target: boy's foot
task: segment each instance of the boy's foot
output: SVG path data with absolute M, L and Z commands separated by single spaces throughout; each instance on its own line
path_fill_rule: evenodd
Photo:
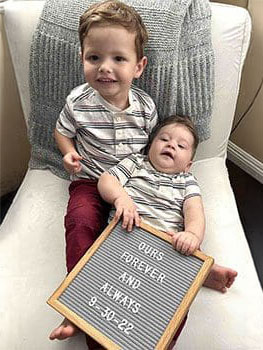
M 208 276 L 203 285 L 209 288 L 214 289 L 223 293 L 227 292 L 227 288 L 230 288 L 234 281 L 237 275 L 236 271 L 229 268 L 214 264 L 212 267 Z
M 50 333 L 49 339 L 52 340 L 56 339 L 61 340 L 71 337 L 75 336 L 79 331 L 79 328 L 65 318 L 61 324 Z

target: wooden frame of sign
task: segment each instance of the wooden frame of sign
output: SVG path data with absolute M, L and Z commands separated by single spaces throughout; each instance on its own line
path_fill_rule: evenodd
M 171 237 L 143 223 L 131 232 L 122 229 L 121 224 L 113 220 L 107 227 L 50 298 L 47 302 L 51 306 L 106 348 L 110 350 L 163 350 L 167 349 L 196 295 L 206 278 L 213 263 L 213 259 L 198 251 L 193 255 L 187 257 L 175 251 L 171 244 Z

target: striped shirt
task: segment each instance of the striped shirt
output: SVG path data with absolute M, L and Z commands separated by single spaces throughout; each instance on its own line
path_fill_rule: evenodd
M 185 200 L 194 196 L 200 196 L 200 189 L 194 176 L 190 173 L 168 174 L 159 172 L 155 170 L 149 161 L 147 156 L 139 154 L 135 154 L 128 157 L 112 168 L 107 171 L 117 177 L 119 181 L 136 204 L 138 212 L 147 223 L 162 231 L 171 231 L 176 232 L 184 229 L 183 205 Z M 111 218 L 114 214 L 114 211 L 111 211 Z
M 56 125 L 57 131 L 63 135 L 70 138 L 74 138 L 76 149 L 83 158 L 81 162 L 82 166 L 81 172 L 72 175 L 71 179 L 74 180 L 81 178 L 96 179 L 106 170 L 115 165 L 121 160 L 131 154 L 142 152 L 148 141 L 148 136 L 157 122 L 157 114 L 155 105 L 150 96 L 140 89 L 134 86 L 130 89 L 129 96 L 129 107 L 122 111 L 116 107 L 110 104 L 100 96 L 100 94 L 86 83 L 75 88 L 67 98 L 65 106 L 61 112 Z

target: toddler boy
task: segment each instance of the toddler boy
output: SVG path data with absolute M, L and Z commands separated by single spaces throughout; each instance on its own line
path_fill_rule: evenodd
M 118 1 L 109 0 L 92 5 L 80 18 L 79 33 L 81 48 L 81 57 L 86 83 L 75 88 L 69 95 L 57 122 L 55 133 L 56 142 L 63 156 L 64 167 L 71 175 L 72 182 L 69 188 L 70 197 L 65 218 L 66 242 L 66 259 L 68 273 L 93 243 L 106 225 L 108 216 L 109 206 L 102 199 L 97 189 L 97 180 L 102 173 L 130 154 L 143 151 L 148 141 L 148 136 L 157 122 L 157 113 L 153 100 L 142 90 L 132 85 L 133 79 L 140 77 L 147 63 L 147 59 L 144 55 L 144 48 L 148 38 L 147 31 L 139 15 L 133 8 Z M 66 319 L 50 335 L 50 339 L 63 339 L 73 336 L 78 329 Z M 90 349 L 97 349 L 97 345 L 90 340 L 88 344 Z

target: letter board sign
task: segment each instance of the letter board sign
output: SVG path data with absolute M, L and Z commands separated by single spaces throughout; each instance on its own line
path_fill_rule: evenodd
M 193 256 L 185 256 L 177 252 L 173 247 L 169 236 L 143 223 L 129 232 L 121 228 L 121 224 L 112 221 L 92 246 L 65 279 L 60 286 L 48 300 L 48 304 L 50 305 L 107 349 L 112 350 L 166 350 L 198 291 L 201 287 L 208 274 L 213 263 L 213 259 L 198 251 Z

